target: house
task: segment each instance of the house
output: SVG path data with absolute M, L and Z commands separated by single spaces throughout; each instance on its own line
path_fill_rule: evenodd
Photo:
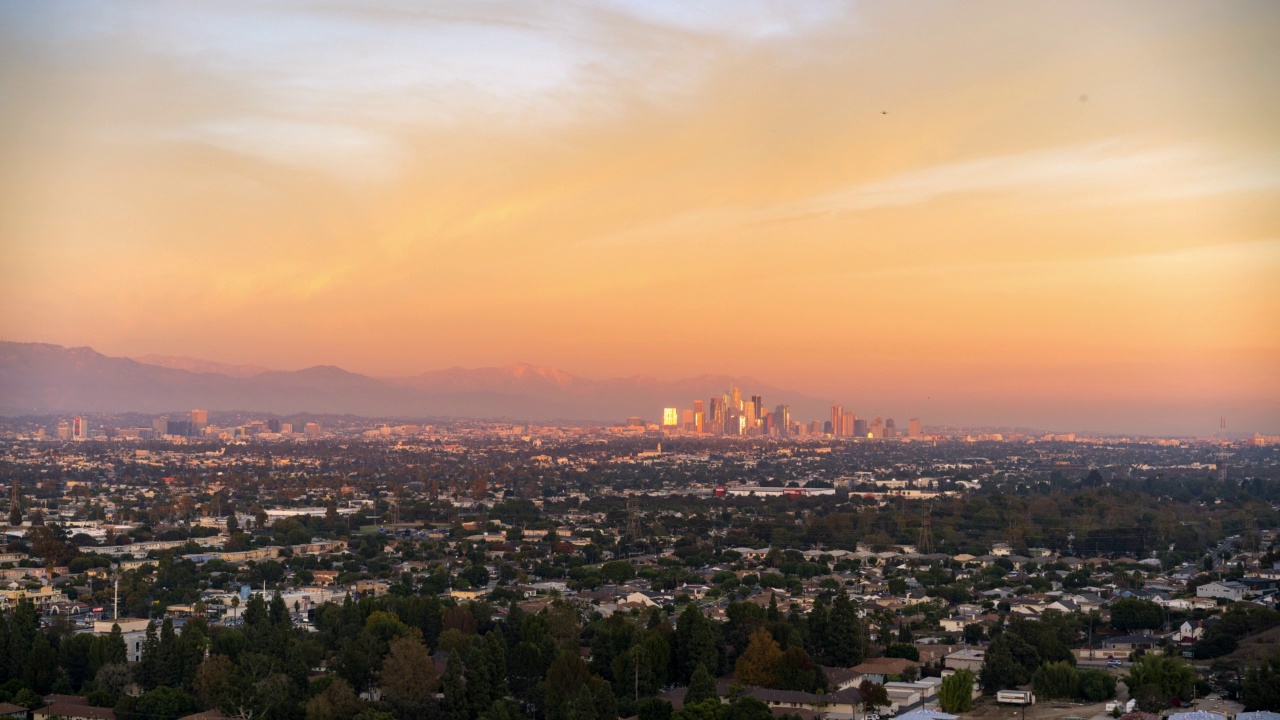
M 975 673 L 979 672 L 984 661 L 985 654 L 985 650 L 981 648 L 966 648 L 950 654 L 944 658 L 944 667 L 955 670 L 967 669 Z
M 1204 633 L 1204 629 L 1202 624 L 1198 623 L 1194 625 L 1189 621 L 1184 621 L 1176 632 L 1174 633 L 1173 638 L 1176 642 L 1183 644 L 1191 644 L 1201 639 Z
M 1243 600 L 1249 588 L 1242 583 L 1234 581 L 1216 581 L 1197 587 L 1197 597 L 1221 599 L 1233 602 Z
M 29 709 L 11 703 L 5 702 L 0 704 L 0 717 L 12 717 L 21 720 L 26 720 L 29 716 Z
M 116 716 L 111 708 L 90 706 L 86 698 L 79 696 L 52 695 L 45 698 L 50 704 L 31 712 L 32 720 L 115 720 Z
M 918 667 L 920 663 L 903 658 L 893 658 L 881 657 L 871 659 L 850 669 L 861 675 L 859 683 L 863 680 L 868 680 L 877 684 L 882 684 L 892 676 L 899 676 L 909 667 Z
M 1127 635 L 1109 638 L 1103 641 L 1103 649 L 1135 651 L 1140 650 L 1149 650 L 1159 645 L 1161 641 L 1157 638 L 1146 635 Z

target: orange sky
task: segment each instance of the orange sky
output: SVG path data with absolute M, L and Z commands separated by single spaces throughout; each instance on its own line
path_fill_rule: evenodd
M 4 338 L 90 346 L 109 354 L 162 353 L 291 369 L 325 362 L 376 375 L 527 361 L 594 377 L 644 373 L 671 379 L 710 372 L 749 375 L 865 410 L 939 421 L 1211 433 L 1224 413 L 1237 431 L 1280 432 L 1280 4 L 1270 3 L 668 3 L 614 0 L 590 3 L 327 3 L 134 4 L 50 2 L 0 6 L 0 329 Z

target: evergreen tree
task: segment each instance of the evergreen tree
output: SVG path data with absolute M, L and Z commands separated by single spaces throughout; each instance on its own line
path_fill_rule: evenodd
M 470 720 L 469 706 L 463 676 L 463 665 L 460 653 L 455 651 L 450 653 L 446 662 L 442 680 L 443 702 L 443 708 L 446 720 Z
M 288 629 L 290 626 L 290 617 L 285 603 L 278 589 L 272 597 L 268 611 L 268 625 L 274 629 Z
M 157 654 L 157 661 L 154 668 L 154 681 L 157 686 L 163 686 L 174 687 L 180 684 L 183 676 L 182 669 L 182 656 L 171 619 L 165 618 L 162 623 L 158 641 Z
M 103 654 L 103 664 L 123 664 L 128 662 L 128 649 L 121 630 L 118 624 L 113 623 L 111 630 L 104 645 Z
M 852 667 L 862 662 L 866 655 L 866 634 L 865 627 L 846 591 L 842 588 L 834 601 L 829 619 L 826 645 L 827 655 L 838 667 Z
M 685 706 L 693 705 L 708 699 L 719 698 L 714 680 L 704 665 L 698 664 L 694 670 L 683 700 Z
M 466 695 L 470 716 L 474 718 L 487 711 L 493 701 L 491 668 L 487 654 L 486 644 L 482 642 L 473 642 L 467 654 L 464 673 Z
M 674 653 L 677 664 L 676 682 L 688 682 L 697 666 L 702 665 L 711 673 L 718 673 L 720 669 L 723 649 L 717 633 L 717 629 L 700 611 L 694 604 L 689 604 L 679 617 L 675 634 Z
M 617 702 L 611 687 L 607 682 L 599 682 L 593 691 L 593 696 L 596 713 L 597 720 L 618 720 L 618 711 Z
M 827 658 L 826 648 L 829 629 L 827 605 L 821 598 L 816 598 L 806 620 L 806 648 L 812 657 L 820 663 L 830 662 Z
M 489 666 L 491 700 L 495 701 L 506 697 L 509 691 L 507 681 L 506 643 L 503 635 L 496 627 L 484 635 L 485 657 Z
M 265 625 L 268 617 L 266 604 L 261 594 L 253 594 L 249 599 L 243 614 L 243 621 L 246 627 L 252 629 L 259 629 Z
M 27 685 L 42 695 L 50 692 L 60 672 L 57 652 L 53 649 L 47 633 L 39 633 L 36 638 L 28 655 L 23 670 L 23 678 Z
M 140 686 L 145 690 L 150 690 L 157 686 L 159 674 L 158 666 L 160 661 L 159 654 L 159 640 L 154 622 L 149 622 L 146 629 L 140 659 L 134 667 L 134 674 Z
M 598 714 L 593 693 L 588 685 L 583 684 L 566 709 L 565 720 L 598 720 Z

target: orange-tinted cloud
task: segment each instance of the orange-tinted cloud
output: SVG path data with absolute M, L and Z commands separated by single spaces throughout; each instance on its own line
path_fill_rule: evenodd
M 587 375 L 745 373 L 860 408 L 958 422 L 1061 422 L 1060 427 L 1212 430 L 1223 412 L 1261 430 L 1280 431 L 1280 60 L 1274 45 L 1280 10 L 1264 4 L 933 5 L 600 3 L 403 6 L 226 5 L 212 9 L 59 4 L 0 9 L 0 241 L 3 253 L 0 328 L 8 338 L 91 345 L 105 352 L 182 354 L 290 368 L 326 362 L 377 375 L 526 360 Z

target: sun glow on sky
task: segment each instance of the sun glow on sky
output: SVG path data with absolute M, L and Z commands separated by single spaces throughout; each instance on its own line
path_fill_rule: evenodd
M 327 363 L 378 376 L 528 360 L 592 377 L 649 374 L 670 379 L 712 372 L 754 376 L 871 414 L 891 410 L 937 422 L 1208 433 L 1227 414 L 1239 429 L 1280 430 L 1280 3 L 766 2 L 230 2 L 215 3 L 36 2 L 0 5 L 0 326 L 5 339 L 88 345 L 108 354 L 162 353 L 289 368 Z

